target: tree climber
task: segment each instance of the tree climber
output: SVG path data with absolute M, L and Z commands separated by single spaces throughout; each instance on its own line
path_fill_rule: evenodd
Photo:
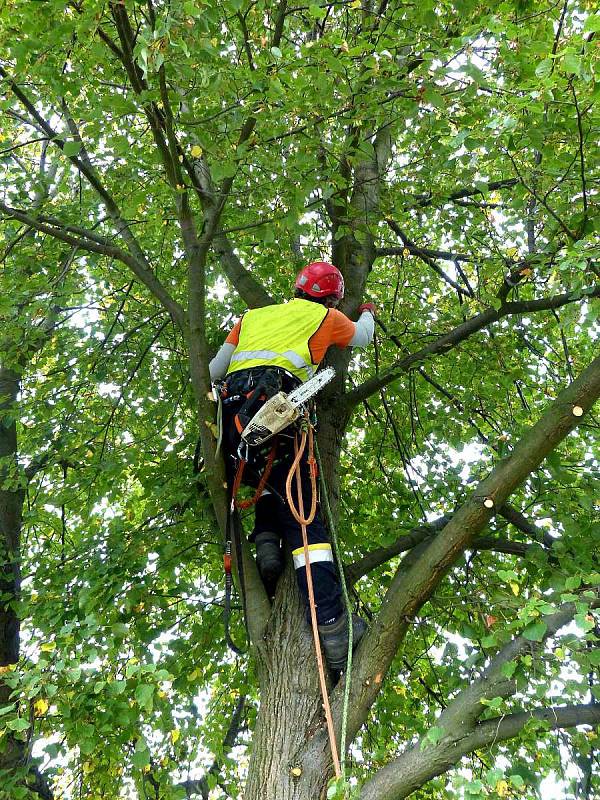
M 319 260 L 308 265 L 297 274 L 295 298 L 289 302 L 248 310 L 233 328 L 209 366 L 212 381 L 225 380 L 221 386 L 223 439 L 228 483 L 231 487 L 237 463 L 241 432 L 262 401 L 280 390 L 288 392 L 313 375 L 330 345 L 357 347 L 366 347 L 373 339 L 375 306 L 370 302 L 359 306 L 360 318 L 355 324 L 336 308 L 344 293 L 343 277 L 337 267 Z M 293 516 L 286 500 L 286 479 L 294 458 L 294 433 L 288 429 L 278 435 L 273 465 L 266 485 L 256 504 L 255 524 L 250 540 L 256 543 L 257 565 L 268 592 L 273 596 L 276 583 L 284 568 L 282 538 L 291 549 L 300 591 L 308 607 L 308 595 L 305 559 L 300 526 Z M 335 565 L 328 533 L 319 508 L 308 530 L 309 554 L 320 636 L 327 661 L 331 669 L 339 670 L 345 667 L 348 642 L 348 622 L 342 599 L 340 580 Z M 256 488 L 266 463 L 266 450 L 257 448 L 249 453 L 243 482 Z M 303 498 L 310 498 L 311 492 L 308 458 L 305 452 L 300 464 Z M 356 646 L 366 627 L 362 619 L 353 615 L 353 640 Z

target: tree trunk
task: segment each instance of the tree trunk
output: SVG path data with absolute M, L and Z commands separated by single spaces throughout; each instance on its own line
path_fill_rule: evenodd
M 14 407 L 20 386 L 18 374 L 9 369 L 0 368 L 0 646 L 0 667 L 17 664 L 19 656 L 19 640 L 20 622 L 15 610 L 15 605 L 20 589 L 20 540 L 24 491 L 16 473 L 17 437 Z M 11 770 L 21 761 L 23 753 L 23 744 L 9 735 L 0 756 L 0 768 Z M 0 705 L 8 704 L 12 688 L 3 682 L 0 675 Z
M 16 466 L 17 443 L 16 424 L 13 413 L 17 395 L 19 390 L 19 379 L 16 373 L 3 367 L 0 371 L 0 595 L 3 599 L 0 605 L 0 666 L 15 664 L 19 656 L 19 621 L 13 606 L 20 589 L 20 536 L 22 520 L 22 507 L 24 499 L 24 488 L 17 483 Z M 0 686 L 0 702 L 6 699 L 4 688 Z
M 315 652 L 310 625 L 297 588 L 294 571 L 289 558 L 286 570 L 279 584 L 270 619 L 257 656 L 257 668 L 260 691 L 260 706 L 254 733 L 245 800 L 317 800 L 324 797 L 327 783 L 331 775 L 332 762 L 320 692 Z
M 328 496 L 333 515 L 337 519 L 337 510 L 340 498 L 340 482 L 339 475 L 340 455 L 346 432 L 349 416 L 340 409 L 339 399 L 343 393 L 349 360 L 349 352 L 337 348 L 330 348 L 326 361 L 328 366 L 333 366 L 336 371 L 336 376 L 333 382 L 318 396 L 317 403 L 318 414 L 317 439 L 324 479 L 328 490 Z

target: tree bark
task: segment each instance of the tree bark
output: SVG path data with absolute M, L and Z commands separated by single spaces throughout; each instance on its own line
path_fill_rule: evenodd
M 312 635 L 296 585 L 296 577 L 289 557 L 287 567 L 279 583 L 270 619 L 257 655 L 257 673 L 260 689 L 260 705 L 253 739 L 252 752 L 244 800 L 316 800 L 323 797 L 332 767 L 324 714 L 322 708 Z
M 20 539 L 22 520 L 22 506 L 24 498 L 24 489 L 22 485 L 16 485 L 17 449 L 17 436 L 14 408 L 19 389 L 19 377 L 16 372 L 6 368 L 0 368 L 0 566 L 0 595 L 4 598 L 0 606 L 0 666 L 16 664 L 19 657 L 19 620 L 14 609 L 14 602 L 18 599 L 20 588 Z M 6 701 L 7 695 L 6 687 L 0 686 L 0 702 Z
M 349 316 L 354 317 L 364 295 L 368 277 L 376 257 L 374 233 L 379 215 L 379 207 L 384 175 L 391 156 L 391 137 L 388 129 L 383 129 L 373 138 L 373 154 L 371 158 L 365 158 L 354 167 L 352 195 L 345 208 L 344 203 L 328 205 L 332 224 L 332 252 L 333 260 L 343 274 L 345 281 L 345 296 L 339 308 Z M 346 431 L 354 406 L 347 403 L 344 388 L 352 355 L 351 348 L 330 347 L 324 364 L 333 366 L 337 376 L 318 398 L 318 413 L 319 425 L 318 438 L 325 480 L 328 487 L 332 514 L 336 517 L 339 498 L 339 458 Z M 349 226 L 351 231 L 337 240 L 336 235 L 340 225 Z
M 18 480 L 17 469 L 17 435 L 15 415 L 15 406 L 20 386 L 19 374 L 8 368 L 0 367 L 0 599 L 0 667 L 16 665 L 19 657 L 20 620 L 14 608 L 20 592 L 20 542 L 22 522 L 22 507 L 24 499 L 24 488 Z M 0 769 L 13 770 L 20 763 L 23 753 L 23 743 L 8 735 L 0 755 Z M 12 688 L 5 683 L 0 675 L 0 705 L 8 705 Z

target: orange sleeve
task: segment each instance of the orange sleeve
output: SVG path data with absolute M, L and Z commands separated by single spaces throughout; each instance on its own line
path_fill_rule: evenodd
M 353 337 L 355 332 L 355 323 L 349 319 L 341 312 L 336 309 L 329 309 L 327 314 L 319 328 L 312 336 L 309 342 L 309 347 L 313 363 L 318 364 L 323 358 L 327 350 L 330 345 L 337 345 L 341 347 L 345 347 L 349 344 Z
M 242 319 L 239 319 L 226 338 L 225 342 L 237 346 L 239 342 L 239 338 Z

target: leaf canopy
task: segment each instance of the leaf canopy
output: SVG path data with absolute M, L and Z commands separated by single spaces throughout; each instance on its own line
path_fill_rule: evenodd
M 340 421 L 351 416 L 333 483 L 340 482 L 337 524 L 344 563 L 356 573 L 356 599 L 364 616 L 375 616 L 405 554 L 400 548 L 362 575 L 362 556 L 453 512 L 540 416 L 553 397 L 597 356 L 599 334 L 598 11 L 586 0 L 540 8 L 532 2 L 317 3 L 299 7 L 241 0 L 114 3 L 6 0 L 0 12 L 0 171 L 3 262 L 0 278 L 0 368 L 19 378 L 18 402 L 0 400 L 4 430 L 17 422 L 18 452 L 1 451 L 2 493 L 23 496 L 20 554 L 22 592 L 11 599 L 22 623 L 20 668 L 1 667 L 4 740 L 26 741 L 35 715 L 35 750 L 59 798 L 158 797 L 171 800 L 186 797 L 185 780 L 206 776 L 205 797 L 237 796 L 245 782 L 259 702 L 254 660 L 229 654 L 223 641 L 221 538 L 204 476 L 191 473 L 199 422 L 189 366 L 192 249 L 180 225 L 188 208 L 201 237 L 211 210 L 224 200 L 200 287 L 205 341 L 212 355 L 246 306 L 289 298 L 296 269 L 319 256 L 341 264 L 349 287 L 344 309 L 352 317 L 363 297 L 375 301 L 381 321 L 372 349 L 351 354 Z M 481 541 L 463 554 L 412 623 L 354 747 L 350 773 L 360 785 L 418 738 L 424 753 L 444 740 L 439 714 L 510 641 L 522 634 L 533 649 L 502 666 L 516 691 L 482 699 L 482 721 L 544 706 L 587 703 L 598 695 L 599 472 L 597 410 L 514 493 L 510 502 L 532 522 L 528 530 L 497 513 Z M 597 781 L 597 734 L 588 728 L 557 734 L 533 716 L 516 738 L 472 754 L 454 769 L 422 784 L 415 797 L 538 797 L 544 777 L 560 775 L 566 751 L 573 763 L 560 784 L 563 798 L 572 798 L 585 769 Z M 548 639 L 547 617 L 565 603 L 575 603 L 574 623 Z M 226 743 L 232 710 L 241 696 L 248 698 L 233 758 Z M 15 799 L 30 796 L 11 766 L 2 777 Z M 474 330 L 435 350 L 439 338 L 470 324 Z M 183 310 L 184 324 L 164 302 L 164 293 Z M 236 641 L 244 636 L 239 613 L 233 619 Z

